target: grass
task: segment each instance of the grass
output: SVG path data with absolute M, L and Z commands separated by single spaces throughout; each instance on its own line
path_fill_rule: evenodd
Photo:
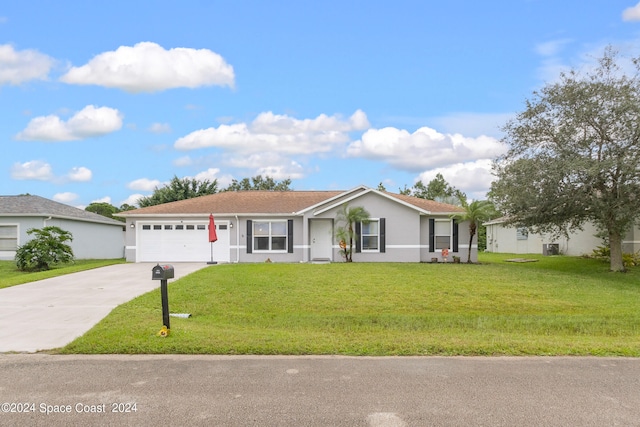
M 77 260 L 72 264 L 57 266 L 53 267 L 51 270 L 38 272 L 23 272 L 18 270 L 14 261 L 0 261 L 0 289 L 35 281 L 86 270 L 125 262 L 125 259 L 111 259 L 107 260 Z
M 171 318 L 171 334 L 165 338 L 156 336 L 162 325 L 161 294 L 156 290 L 118 307 L 92 330 L 58 352 L 71 353 L 281 354 L 406 355 L 563 355 L 640 356 L 640 269 L 635 269 L 625 274 L 609 273 L 607 264 L 595 260 L 569 257 L 535 257 L 539 262 L 518 264 L 503 262 L 511 256 L 500 254 L 481 254 L 481 264 L 413 264 L 337 263 L 323 265 L 301 264 L 248 264 L 212 266 L 169 284 L 169 305 L 172 313 L 192 313 L 189 319 Z

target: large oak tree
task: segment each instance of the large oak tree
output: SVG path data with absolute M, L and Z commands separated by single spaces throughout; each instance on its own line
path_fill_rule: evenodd
M 507 215 L 509 223 L 526 226 L 537 232 L 565 233 L 578 228 L 587 221 L 593 222 L 607 235 L 610 248 L 612 271 L 624 271 L 622 256 L 622 238 L 640 217 L 640 80 L 638 59 L 631 59 L 636 69 L 630 74 L 622 71 L 620 55 L 612 48 L 608 47 L 594 69 L 583 72 L 573 70 L 562 74 L 557 82 L 548 84 L 538 91 L 526 103 L 526 109 L 505 125 L 505 141 L 510 147 L 509 152 L 494 163 L 494 172 L 498 179 L 492 185 L 491 196 L 498 208 Z

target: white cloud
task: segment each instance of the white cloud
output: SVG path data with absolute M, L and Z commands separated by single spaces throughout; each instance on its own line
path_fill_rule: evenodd
M 61 77 L 61 81 L 71 84 L 94 85 L 116 88 L 132 93 L 161 91 L 172 88 L 184 87 L 191 88 L 214 85 L 234 87 L 234 74 L 233 67 L 227 63 L 222 56 L 207 49 L 175 48 L 167 50 L 153 42 L 142 42 L 132 46 L 121 46 L 117 50 L 102 53 L 94 57 L 86 64 L 80 67 L 74 67 Z
M 627 8 L 623 11 L 622 16 L 623 21 L 630 22 L 636 21 L 640 21 L 640 3 L 639 3 L 635 5 L 635 6 Z
M 268 176 L 272 178 L 277 180 L 290 179 L 302 179 L 305 175 L 303 167 L 299 163 L 292 161 L 287 164 L 283 165 L 276 165 L 259 168 L 256 172 L 257 175 Z
M 32 80 L 46 80 L 49 73 L 55 61 L 48 56 L 33 50 L 28 50 L 16 51 L 10 44 L 0 45 L 0 85 L 6 84 L 17 85 Z
M 174 145 L 176 149 L 187 150 L 211 147 L 223 148 L 244 154 L 274 152 L 285 154 L 308 154 L 328 152 L 337 146 L 347 143 L 350 139 L 348 132 L 359 130 L 369 127 L 369 123 L 364 112 L 358 110 L 349 118 L 345 120 L 338 116 L 329 116 L 322 114 L 314 119 L 307 119 L 301 120 L 285 115 L 278 115 L 268 112 L 259 114 L 253 122 L 249 124 L 243 123 L 228 125 L 223 124 L 216 128 L 211 128 L 195 131 L 177 140 Z
M 119 130 L 122 126 L 123 115 L 118 110 L 107 107 L 96 107 L 92 105 L 88 105 L 65 122 L 57 116 L 53 115 L 36 117 L 29 122 L 26 129 L 16 135 L 16 139 L 27 141 L 37 140 L 46 141 L 68 141 L 100 136 Z
M 199 181 L 205 181 L 203 180 L 213 181 L 218 178 L 219 172 L 220 174 L 220 169 L 216 168 L 210 168 L 197 174 L 193 178 Z
M 156 187 L 160 187 L 164 184 L 158 180 L 151 180 L 146 178 L 142 178 L 133 181 L 127 184 L 127 188 L 132 190 L 145 191 L 153 191 Z
M 427 127 L 423 127 L 410 134 L 407 130 L 390 127 L 380 129 L 371 129 L 363 134 L 361 140 L 354 142 L 348 147 L 347 154 L 351 157 L 359 157 L 383 161 L 399 169 L 413 171 L 436 168 L 451 164 L 468 162 L 480 159 L 491 159 L 505 152 L 506 147 L 496 139 L 488 136 L 482 136 L 475 138 L 466 137 L 460 134 L 443 134 Z
M 492 174 L 491 169 L 492 162 L 491 159 L 481 159 L 475 161 L 463 163 L 457 163 L 425 171 L 419 174 L 418 180 L 426 184 L 435 178 L 439 172 L 449 184 L 465 192 L 470 199 L 485 199 L 492 182 L 495 178 Z
M 78 195 L 74 193 L 68 192 L 64 192 L 62 193 L 58 193 L 53 196 L 53 200 L 62 203 L 68 204 L 72 202 L 78 198 Z
M 92 180 L 92 171 L 85 167 L 74 167 L 68 174 L 67 176 L 69 180 L 79 182 L 84 182 Z
M 48 181 L 53 179 L 54 177 L 52 170 L 51 165 L 45 162 L 37 160 L 20 163 L 15 163 L 11 169 L 11 178 L 19 180 L 35 180 Z
M 170 133 L 171 131 L 171 127 L 169 124 L 165 123 L 153 123 L 149 128 L 150 132 L 159 134 L 164 133 Z
M 195 179 L 201 181 L 208 180 L 212 182 L 217 179 L 218 189 L 223 189 L 227 187 L 233 181 L 233 176 L 228 174 L 220 175 L 221 170 L 218 168 L 209 168 L 200 172 L 193 177 L 189 176 L 183 177 L 186 179 Z
M 91 203 L 106 203 L 111 204 L 111 197 L 107 196 L 97 199 L 91 201 Z
M 428 120 L 433 123 L 440 132 L 445 133 L 460 134 L 468 136 L 490 136 L 498 139 L 502 137 L 502 133 L 501 129 L 506 123 L 510 119 L 514 117 L 514 113 L 452 113 L 446 116 L 436 117 Z
M 137 194 L 132 194 L 126 199 L 122 201 L 121 201 L 119 206 L 121 206 L 125 204 L 132 206 L 138 206 L 138 200 L 143 197 L 144 197 L 144 195 L 135 193 Z

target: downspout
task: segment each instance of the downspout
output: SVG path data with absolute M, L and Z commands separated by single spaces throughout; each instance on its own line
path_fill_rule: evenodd
M 52 218 L 52 216 L 48 216 L 50 217 L 44 219 L 43 222 L 43 228 L 47 226 L 47 221 L 51 220 Z
M 239 263 L 240 247 L 240 226 L 239 219 L 237 215 L 235 215 L 236 223 L 236 263 Z

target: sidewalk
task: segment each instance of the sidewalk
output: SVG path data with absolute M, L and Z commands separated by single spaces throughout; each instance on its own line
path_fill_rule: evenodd
M 106 316 L 117 306 L 160 286 L 160 281 L 151 279 L 151 270 L 155 263 L 129 263 L 104 267 L 11 287 L 0 289 L 0 352 L 33 352 L 61 347 L 69 343 L 86 332 Z M 175 277 L 172 281 L 208 266 L 206 263 L 174 263 Z

